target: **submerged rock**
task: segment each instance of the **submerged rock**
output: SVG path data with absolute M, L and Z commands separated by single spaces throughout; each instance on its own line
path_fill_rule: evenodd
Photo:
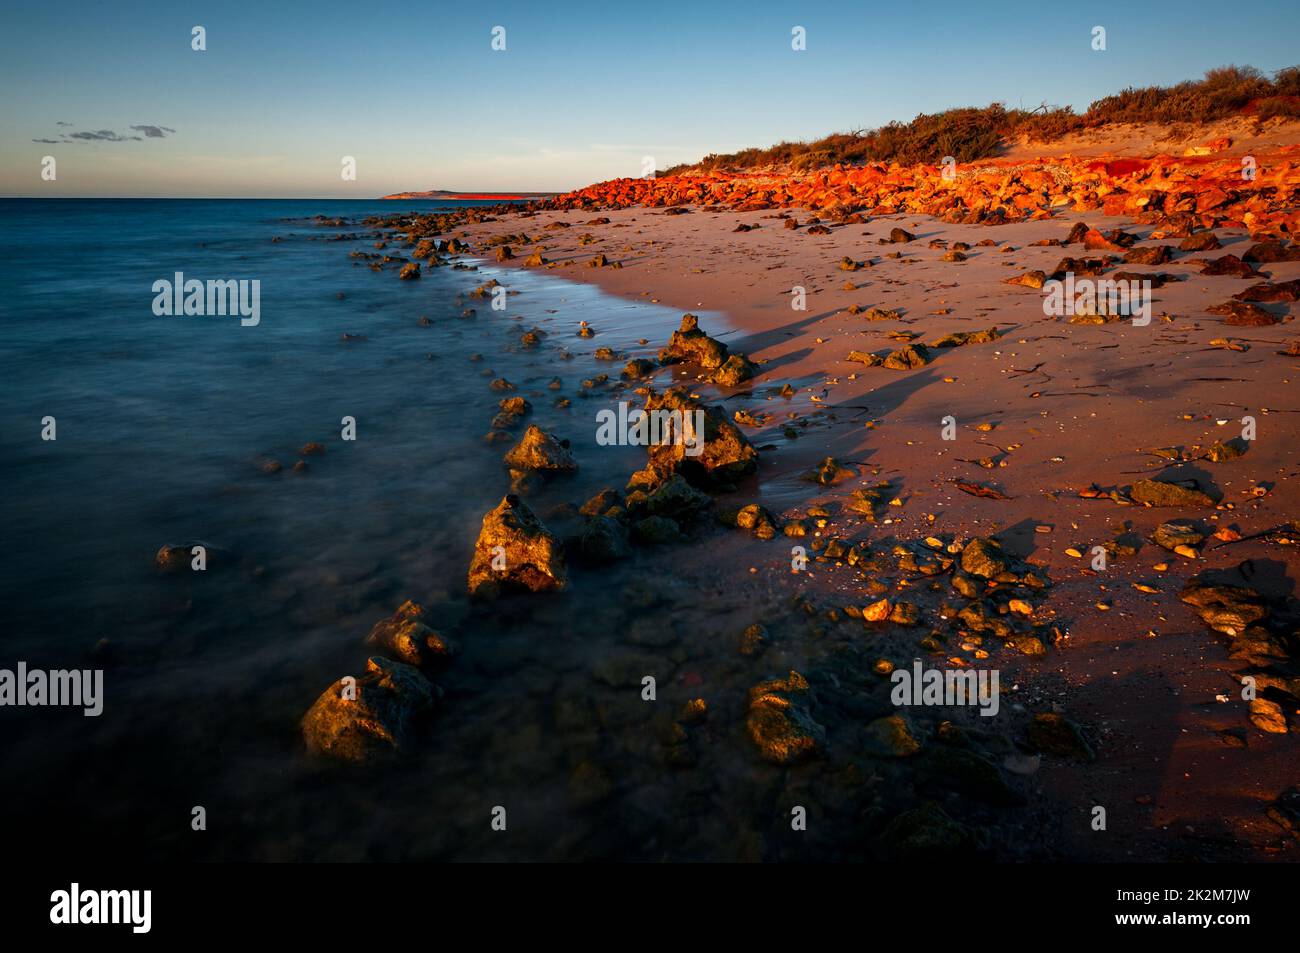
M 909 723 L 899 714 L 873 720 L 864 728 L 864 739 L 867 753 L 879 757 L 903 758 L 916 754 L 921 748 L 920 742 L 916 740 Z
M 764 681 L 750 690 L 746 730 L 765 760 L 782 765 L 794 764 L 815 756 L 825 744 L 825 729 L 812 718 L 809 709 L 809 686 L 804 677 L 792 670 L 787 679 Z
M 676 542 L 682 538 L 679 526 L 672 518 L 658 516 L 650 516 L 640 520 L 634 524 L 633 529 L 634 536 L 638 541 L 654 545 L 660 545 Z
M 701 491 L 694 488 L 679 474 L 674 474 L 671 478 L 650 493 L 645 502 L 646 508 L 651 515 L 669 517 L 679 523 L 691 521 L 707 512 L 713 505 L 713 498 Z
M 503 590 L 518 590 L 544 592 L 562 590 L 568 580 L 562 545 L 559 540 L 547 531 L 541 521 L 519 497 L 507 494 L 498 506 L 484 516 L 468 575 L 468 589 L 471 597 L 494 598 Z
M 595 563 L 611 562 L 624 558 L 630 554 L 627 532 L 622 523 L 610 517 L 602 516 L 595 516 L 586 523 L 579 538 L 579 551 L 585 560 Z
M 301 726 L 308 751 L 344 762 L 364 762 L 379 757 L 401 753 L 409 748 L 419 720 L 434 707 L 438 695 L 430 682 L 413 666 L 379 657 L 370 657 L 365 673 L 357 678 L 346 677 L 338 680 L 320 696 L 304 716 Z
M 901 813 L 890 822 L 880 836 L 880 844 L 888 856 L 904 860 L 954 854 L 969 850 L 976 844 L 970 830 L 952 818 L 933 802 L 928 802 L 921 806 Z

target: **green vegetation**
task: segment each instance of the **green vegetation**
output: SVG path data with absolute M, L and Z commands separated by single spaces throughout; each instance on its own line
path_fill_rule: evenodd
M 1209 70 L 1201 81 L 1187 81 L 1171 87 L 1129 88 L 1096 101 L 1080 116 L 1070 107 L 1042 106 L 1034 110 L 1008 109 L 998 102 L 983 108 L 967 107 L 918 116 L 909 123 L 893 122 L 879 128 L 833 134 L 811 142 L 783 142 L 766 149 L 752 148 L 729 154 L 710 154 L 697 163 L 677 165 L 659 174 L 671 174 L 687 171 L 742 170 L 773 166 L 799 171 L 839 164 L 852 165 L 872 161 L 908 163 L 938 162 L 947 155 L 962 163 L 996 155 L 1004 142 L 1024 137 L 1033 142 L 1051 142 L 1073 132 L 1114 123 L 1201 124 L 1238 115 L 1250 115 L 1261 121 L 1275 117 L 1300 118 L 1300 66 L 1277 71 L 1272 78 L 1252 67 L 1227 66 Z

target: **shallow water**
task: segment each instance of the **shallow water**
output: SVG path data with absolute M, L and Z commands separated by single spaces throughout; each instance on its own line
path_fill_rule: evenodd
M 481 517 L 509 488 L 502 453 L 482 440 L 501 396 L 487 382 L 503 375 L 535 406 L 531 419 L 573 441 L 581 473 L 528 498 L 539 514 L 623 482 L 645 461 L 642 449 L 596 446 L 595 412 L 624 398 L 605 387 L 585 396 L 579 382 L 623 366 L 591 357 L 602 344 L 629 356 L 651 356 L 681 319 L 677 311 L 608 297 L 592 288 L 524 271 L 429 269 L 414 283 L 353 263 L 349 251 L 375 251 L 366 228 L 320 226 L 309 217 L 393 214 L 396 202 L 3 202 L 4 350 L 0 364 L 7 395 L 0 412 L 0 468 L 4 482 L 4 666 L 106 667 L 105 714 L 93 719 L 63 709 L 5 711 L 4 776 L 5 823 L 16 837 L 57 818 L 57 837 L 92 855 L 127 845 L 144 856 L 268 858 L 574 856 L 591 837 L 627 856 L 653 849 L 586 823 L 557 840 L 555 818 L 608 801 L 614 788 L 640 800 L 665 781 L 638 682 L 613 686 L 593 668 L 650 668 L 667 684 L 698 653 L 733 654 L 706 639 L 745 624 L 746 600 L 689 588 L 708 576 L 707 560 L 687 586 L 673 575 L 688 555 L 649 552 L 616 569 L 577 571 L 571 592 L 548 600 L 518 600 L 475 614 L 464 599 L 465 571 Z M 426 751 L 400 765 L 357 773 L 323 771 L 303 756 L 297 720 L 330 681 L 364 666 L 364 633 L 408 597 L 427 604 L 465 650 L 441 683 L 447 694 Z M 152 282 L 180 271 L 193 278 L 260 279 L 261 323 L 243 328 L 236 317 L 154 316 Z M 210 571 L 160 578 L 150 564 L 160 544 L 193 541 L 211 546 Z M 508 846 L 469 835 L 503 801 L 525 831 Z M 463 294 L 495 276 L 514 292 L 504 313 Z M 188 828 L 192 805 L 205 805 L 214 837 L 196 840 Z M 290 469 L 309 440 L 326 445 L 301 474 Z M 702 682 L 697 674 L 664 693 L 680 706 Z M 518 346 L 522 330 L 548 331 L 535 351 Z M 40 440 L 41 419 L 56 417 L 57 440 Z M 340 440 L 342 417 L 356 418 L 357 440 Z M 582 319 L 598 331 L 590 340 L 575 334 Z M 703 315 L 708 329 L 725 332 L 720 316 Z M 327 240 L 355 230 L 357 241 Z

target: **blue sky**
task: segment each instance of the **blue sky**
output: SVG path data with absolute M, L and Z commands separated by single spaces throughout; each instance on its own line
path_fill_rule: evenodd
M 1231 62 L 1273 70 L 1299 62 L 1300 3 L 1255 2 L 1234 4 L 876 3 L 549 2 L 472 4 L 269 0 L 202 3 L 125 1 L 5 4 L 0 19 L 0 195 L 372 197 L 410 188 L 562 190 L 617 176 L 640 174 L 644 155 L 661 168 L 711 152 L 811 137 L 960 105 L 1086 104 L 1125 86 L 1175 82 Z M 64 142 L 62 135 L 99 129 L 141 140 Z M 41 160 L 50 154 L 58 161 L 56 182 L 41 181 Z M 207 51 L 191 50 L 191 27 L 206 27 Z M 357 180 L 341 180 L 341 157 L 356 157 Z M 791 50 L 791 27 L 807 30 L 807 51 Z M 1107 28 L 1107 51 L 1089 46 L 1095 24 Z M 129 129 L 142 124 L 175 129 L 159 139 Z M 491 29 L 505 26 L 507 51 L 493 52 Z

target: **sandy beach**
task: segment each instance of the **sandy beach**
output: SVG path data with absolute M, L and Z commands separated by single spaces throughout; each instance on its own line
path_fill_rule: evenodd
M 1240 704 L 1227 704 L 1249 663 L 1236 659 L 1178 596 L 1187 580 L 1209 569 L 1247 572 L 1250 584 L 1285 598 L 1298 567 L 1295 547 L 1249 537 L 1286 523 L 1299 509 L 1294 384 L 1300 358 L 1282 353 L 1295 338 L 1291 304 L 1270 327 L 1233 327 L 1206 311 L 1256 282 L 1300 279 L 1300 261 L 1260 265 L 1264 279 L 1200 275 L 1205 260 L 1243 252 L 1254 243 L 1246 228 L 1215 228 L 1222 250 L 1178 253 L 1161 267 L 1118 266 L 1137 273 L 1164 272 L 1171 280 L 1154 291 L 1152 321 L 1081 324 L 1043 314 L 1044 292 L 1005 281 L 1036 269 L 1050 275 L 1063 256 L 1081 251 L 1041 242 L 1065 239 L 1074 224 L 1135 233 L 1146 247 L 1153 228 L 1124 217 L 1068 212 L 1042 220 L 986 227 L 898 214 L 835 227 L 826 236 L 784 227 L 784 215 L 806 223 L 803 210 L 739 212 L 688 207 L 685 214 L 650 208 L 549 211 L 470 226 L 462 233 L 474 249 L 519 229 L 538 237 L 525 250 L 545 256 L 548 272 L 628 298 L 666 304 L 694 314 L 721 313 L 734 329 L 724 341 L 759 365 L 754 379 L 737 388 L 715 388 L 690 368 L 671 372 L 733 411 L 747 410 L 765 422 L 744 430 L 762 450 L 754 499 L 776 513 L 797 518 L 812 504 L 843 505 L 857 486 L 887 479 L 891 499 L 878 523 L 864 527 L 841 508 L 824 535 L 863 534 L 870 540 L 993 537 L 1051 577 L 1050 594 L 1032 612 L 1061 637 L 1040 656 L 998 653 L 1031 707 L 1062 711 L 1087 726 L 1104 754 L 1095 764 L 1043 763 L 1043 791 L 1085 815 L 1093 803 L 1108 803 L 1146 838 L 1178 840 L 1193 855 L 1216 856 L 1234 836 L 1272 853 L 1277 832 L 1261 811 L 1294 776 L 1288 737 L 1255 730 Z M 903 371 L 848 362 L 849 351 L 884 352 L 905 343 L 996 327 L 996 342 L 930 349 L 931 364 Z M 1124 491 L 1143 478 L 1192 479 L 1221 495 L 1209 508 L 1133 506 Z M 1142 854 L 1135 841 L 1088 838 L 1086 826 L 1065 824 L 1061 842 L 1087 856 L 1124 860 Z M 1160 523 L 1194 521 L 1209 539 L 1181 556 L 1149 541 Z M 1196 451 L 1239 436 L 1248 416 L 1257 421 L 1256 437 L 1238 459 L 1214 463 L 1196 459 Z M 829 456 L 850 465 L 859 477 L 825 489 L 808 483 L 802 475 Z M 804 584 L 824 597 L 853 595 L 854 584 L 835 572 L 818 573 Z M 1120 538 L 1135 541 L 1100 572 L 1092 568 L 1092 547 Z M 771 565 L 787 558 L 775 542 L 755 545 Z M 993 488 L 997 498 L 971 496 L 957 482 Z M 898 226 L 916 236 L 906 244 L 883 243 Z M 965 261 L 945 261 L 945 251 L 966 242 Z M 806 288 L 806 311 L 791 308 L 794 288 Z M 956 422 L 956 440 L 942 439 L 943 421 Z M 868 308 L 887 309 L 897 315 L 868 321 Z M 1185 447 L 1184 461 L 1155 451 Z M 972 652 L 945 652 L 971 663 Z M 842 271 L 846 258 L 864 267 Z M 587 266 L 602 253 L 606 267 Z

